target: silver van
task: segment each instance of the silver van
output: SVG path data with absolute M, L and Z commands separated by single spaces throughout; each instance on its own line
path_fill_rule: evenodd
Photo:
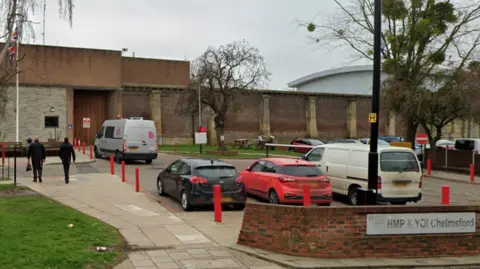
M 143 118 L 135 119 L 129 119 L 109 120 L 105 121 L 96 136 L 94 147 L 94 153 L 96 158 L 108 157 L 113 156 L 116 162 L 120 163 L 124 160 L 144 160 L 147 164 L 151 164 L 154 159 L 157 159 L 157 149 L 158 151 L 157 137 L 155 123 L 150 120 L 143 120 Z

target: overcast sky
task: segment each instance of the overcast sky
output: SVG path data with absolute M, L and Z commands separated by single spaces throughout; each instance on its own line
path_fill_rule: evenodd
M 245 39 L 253 45 L 258 47 L 266 59 L 271 76 L 269 89 L 286 89 L 288 82 L 308 74 L 328 69 L 350 65 L 350 59 L 347 54 L 341 51 L 330 53 L 311 44 L 307 37 L 306 30 L 297 26 L 296 19 L 309 20 L 316 16 L 320 17 L 336 11 L 334 0 L 244 0 L 240 1 L 222 0 L 76 0 L 73 27 L 59 17 L 57 0 L 47 0 L 46 33 L 46 45 L 111 49 L 118 50 L 128 48 L 128 56 L 135 52 L 136 57 L 192 60 L 199 56 L 209 45 L 217 46 L 241 39 Z M 35 20 L 41 22 L 36 25 L 37 39 L 29 43 L 42 44 L 42 27 L 43 9 L 38 8 Z

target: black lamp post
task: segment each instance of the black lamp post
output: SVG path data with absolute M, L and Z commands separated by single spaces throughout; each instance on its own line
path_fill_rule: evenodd
M 373 65 L 374 63 L 373 79 L 372 102 L 372 110 L 369 116 L 369 121 L 371 125 L 370 144 L 368 176 L 368 185 L 367 204 L 372 205 L 377 204 L 378 165 L 378 125 L 380 101 L 381 71 L 381 46 L 382 2 L 381 0 L 375 0 L 374 13 L 374 58 Z

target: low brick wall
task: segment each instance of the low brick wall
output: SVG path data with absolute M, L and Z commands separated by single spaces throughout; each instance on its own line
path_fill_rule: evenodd
M 300 207 L 252 203 L 248 203 L 245 209 L 243 222 L 238 240 L 238 244 L 289 255 L 324 258 L 355 258 L 386 257 L 393 258 L 451 256 L 471 256 L 480 254 L 480 206 L 401 206 L 397 207 L 387 206 L 363 207 L 332 207 L 328 208 L 316 207 Z M 476 218 L 476 233 L 460 234 L 383 235 L 366 235 L 366 214 L 420 213 L 441 213 L 475 212 Z

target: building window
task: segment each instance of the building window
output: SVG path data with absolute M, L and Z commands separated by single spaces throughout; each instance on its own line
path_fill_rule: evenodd
M 45 128 L 59 128 L 59 116 L 45 116 L 44 120 L 44 124 Z
M 111 127 L 107 126 L 105 130 L 105 138 L 108 138 L 113 139 L 114 137 L 113 138 L 114 134 L 114 131 L 115 127 Z

